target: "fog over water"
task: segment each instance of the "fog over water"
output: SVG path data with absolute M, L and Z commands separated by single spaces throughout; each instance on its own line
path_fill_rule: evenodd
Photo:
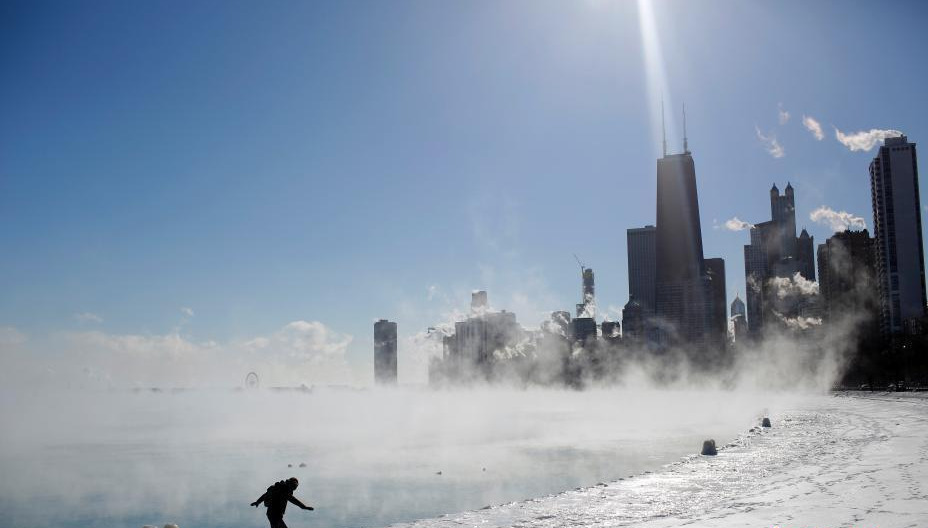
M 295 495 L 317 508 L 313 513 L 291 508 L 287 517 L 290 526 L 378 526 L 549 494 L 579 486 L 589 486 L 655 468 L 697 451 L 706 437 L 724 442 L 754 425 L 765 410 L 794 405 L 802 396 L 747 390 L 736 391 L 633 388 L 577 391 L 485 387 L 437 391 L 425 389 L 367 390 L 316 389 L 311 392 L 237 391 L 208 390 L 162 393 L 122 391 L 73 392 L 7 391 L 0 400 L 0 417 L 5 428 L 0 443 L 0 516 L 6 526 L 137 526 L 175 522 L 182 526 L 261 526 L 265 510 L 248 507 L 273 481 L 296 475 L 302 482 Z
M 513 386 L 505 383 L 437 389 L 413 387 L 355 389 L 315 386 L 310 390 L 233 389 L 203 382 L 178 391 L 172 383 L 157 393 L 137 383 L 238 369 L 253 350 L 231 347 L 226 365 L 220 347 L 181 347 L 184 355 L 160 342 L 137 350 L 136 339 L 120 339 L 118 348 L 58 348 L 54 371 L 43 370 L 48 359 L 19 340 L 6 349 L 0 394 L 0 518 L 4 527 L 125 527 L 177 523 L 183 528 L 264 526 L 264 509 L 248 506 L 274 482 L 294 475 L 301 480 L 296 496 L 317 509 L 309 513 L 292 507 L 286 516 L 289 526 L 381 526 L 547 495 L 651 471 L 699 451 L 704 439 L 713 438 L 722 446 L 759 423 L 760 416 L 798 407 L 831 386 L 844 367 L 854 324 L 832 325 L 809 341 L 784 333 L 738 351 L 731 367 L 718 371 L 701 369 L 642 354 L 605 383 L 592 383 L 582 390 Z M 290 347 L 257 365 L 257 371 L 290 372 L 287 365 L 325 365 L 305 360 L 323 342 L 318 326 L 292 324 L 272 341 Z M 433 339 L 406 350 L 425 358 L 435 353 Z M 217 360 L 216 370 L 194 368 L 206 360 Z M 340 360 L 339 346 L 324 347 L 326 354 Z M 96 383 L 59 382 L 86 378 Z

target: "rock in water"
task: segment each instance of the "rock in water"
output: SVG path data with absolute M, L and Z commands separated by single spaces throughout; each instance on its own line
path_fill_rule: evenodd
M 717 455 L 717 451 L 716 446 L 714 439 L 704 440 L 701 455 L 713 456 Z
M 764 417 L 762 421 L 762 427 L 769 428 L 771 427 L 771 423 L 769 418 L 768 417 Z
M 169 523 L 170 524 L 165 524 L 163 528 L 179 528 L 177 524 Z
M 306 463 L 300 463 L 299 466 L 300 468 L 304 468 L 308 466 L 307 465 Z

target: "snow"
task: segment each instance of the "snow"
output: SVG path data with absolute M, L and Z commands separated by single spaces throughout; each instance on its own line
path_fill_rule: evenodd
M 761 526 L 782 527 L 911 527 L 928 525 L 928 399 L 913 394 L 864 396 L 843 394 L 813 400 L 795 409 L 771 416 L 772 429 L 758 427 L 719 449 L 717 457 L 693 455 L 653 472 L 618 481 L 538 499 L 514 503 L 396 526 L 435 527 L 481 526 L 485 527 L 640 526 L 658 528 L 691 525 L 703 527 Z

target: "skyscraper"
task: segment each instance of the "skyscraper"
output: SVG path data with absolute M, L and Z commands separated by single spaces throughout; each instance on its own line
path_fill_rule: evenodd
M 703 275 L 703 250 L 694 161 L 689 151 L 679 154 L 666 155 L 657 161 L 657 216 L 656 239 L 656 280 L 658 291 L 663 286 L 678 284 L 698 279 Z M 661 300 L 657 299 L 657 305 L 661 305 Z
M 879 318 L 879 296 L 876 277 L 874 239 L 870 238 L 868 230 L 846 231 L 835 234 L 818 247 L 819 284 L 822 301 L 822 311 L 825 318 L 833 320 L 844 315 L 861 315 L 878 323 Z
M 471 311 L 472 314 L 478 314 L 486 312 L 488 308 L 488 296 L 486 290 L 477 290 L 472 292 Z
M 771 220 L 754 225 L 750 231 L 751 244 L 744 246 L 745 274 L 747 289 L 747 320 L 749 332 L 756 337 L 772 322 L 785 318 L 797 317 L 800 306 L 805 306 L 801 299 L 785 299 L 771 289 L 771 279 L 778 278 L 794 279 L 796 273 L 808 281 L 815 281 L 814 240 L 804 228 L 800 236 L 796 237 L 795 204 L 795 191 L 789 182 L 781 195 L 775 183 L 770 190 Z
M 389 321 L 385 319 L 381 319 L 374 323 L 374 346 L 375 380 L 377 384 L 396 384 L 397 380 L 397 323 Z
M 604 321 L 601 325 L 602 338 L 607 342 L 616 342 L 621 339 L 621 323 L 618 321 Z
M 627 250 L 629 290 L 630 298 L 638 302 L 643 311 L 652 315 L 655 307 L 656 281 L 656 228 L 651 225 L 640 228 L 627 229 Z
M 794 190 L 789 181 L 782 196 L 774 183 L 770 191 L 771 209 L 771 218 L 773 222 L 777 227 L 779 236 L 779 248 L 780 252 L 783 257 L 795 257 L 796 253 L 796 230 Z
M 799 273 L 808 280 L 812 281 L 816 280 L 814 253 L 814 237 L 810 236 L 806 229 L 803 228 L 800 235 L 797 240 L 797 252 L 796 256 Z
M 747 336 L 747 330 L 746 309 L 745 304 L 737 294 L 731 305 L 731 317 L 733 329 L 733 334 L 735 343 L 743 343 L 743 341 Z
M 630 343 L 635 344 L 642 342 L 645 336 L 645 332 L 643 311 L 639 302 L 632 296 L 624 307 L 623 312 L 622 326 L 623 330 L 623 339 Z
M 595 318 L 595 294 L 594 273 L 592 269 L 583 267 L 581 275 L 581 303 L 576 304 L 576 316 L 579 318 Z
M 680 345 L 696 355 L 702 355 L 711 344 L 711 336 L 713 327 L 711 281 L 705 270 L 694 160 L 687 147 L 684 126 L 684 153 L 665 155 L 657 161 L 657 219 L 655 249 L 656 259 L 655 316 L 659 325 L 658 338 L 662 345 Z
M 726 292 L 725 264 L 722 258 L 710 258 L 705 260 L 706 273 L 709 280 L 709 294 L 711 302 L 710 329 L 710 337 L 714 346 L 718 349 L 725 346 L 728 327 Z
M 515 313 L 504 311 L 498 312 L 488 312 L 472 316 L 463 321 L 455 322 L 455 348 L 451 352 L 455 360 L 467 369 L 480 370 L 486 372 L 490 368 L 496 352 L 517 342 L 521 334 L 521 329 L 516 321 Z
M 750 333 L 755 336 L 759 335 L 763 330 L 765 319 L 765 299 L 768 293 L 768 282 L 771 275 L 770 259 L 776 259 L 776 254 L 769 256 L 777 248 L 774 224 L 771 220 L 754 225 L 750 230 L 750 244 L 744 246 L 745 278 L 746 278 L 747 318 Z
M 926 296 L 924 262 L 916 149 L 916 144 L 908 142 L 906 135 L 895 138 L 887 138 L 869 167 L 871 183 L 874 232 L 877 256 L 876 267 L 881 300 L 881 326 L 884 333 L 888 335 L 912 332 L 920 326 L 920 320 L 925 314 Z
M 507 356 L 517 344 L 524 340 L 526 331 L 517 323 L 515 314 L 504 310 L 497 312 L 488 310 L 487 292 L 475 290 L 472 294 L 472 313 L 462 321 L 455 322 L 453 335 L 445 335 L 442 340 L 443 348 L 442 358 L 432 362 L 429 366 L 430 383 L 464 382 L 491 378 L 494 372 L 494 368 L 501 356 Z M 566 336 L 566 330 L 561 330 L 562 334 Z M 565 313 L 568 319 L 570 313 Z
M 739 315 L 746 316 L 746 308 L 744 302 L 740 298 L 740 296 L 736 294 L 736 298 L 732 301 L 730 310 L 732 317 Z
M 597 336 L 597 327 L 595 319 L 587 317 L 579 317 L 571 320 L 570 329 L 570 338 L 573 345 L 580 348 L 590 349 Z
M 835 234 L 818 247 L 819 285 L 822 317 L 827 323 L 834 324 L 848 323 L 852 325 L 844 337 L 852 340 L 854 346 L 851 350 L 849 369 L 846 375 L 851 379 L 867 380 L 880 368 L 883 344 L 880 328 L 880 294 L 877 282 L 875 242 L 866 229 L 859 231 L 846 231 Z

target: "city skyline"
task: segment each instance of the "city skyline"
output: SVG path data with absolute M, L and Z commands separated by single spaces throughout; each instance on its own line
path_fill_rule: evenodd
M 655 223 L 653 165 L 662 150 L 654 119 L 660 97 L 666 100 L 669 152 L 682 151 L 681 108 L 686 99 L 688 138 L 696 159 L 704 253 L 727 261 L 727 302 L 746 290 L 741 270 L 748 223 L 764 218 L 770 183 L 790 181 L 796 190 L 796 226 L 823 242 L 842 226 L 873 229 L 867 166 L 879 147 L 877 130 L 900 130 L 916 143 L 928 135 L 926 110 L 908 103 L 927 73 L 924 65 L 836 35 L 901 25 L 899 46 L 918 50 L 926 44 L 912 17 L 847 5 L 845 22 L 836 30 L 823 6 L 812 6 L 797 20 L 798 2 L 769 7 L 721 3 L 719 7 L 653 4 L 653 35 L 636 4 L 575 4 L 455 5 L 451 14 L 414 2 L 408 18 L 374 9 L 386 20 L 343 6 L 287 6 L 263 19 L 250 19 L 247 4 L 233 4 L 228 19 L 210 19 L 208 10 L 194 6 L 186 25 L 166 33 L 174 7 L 157 15 L 143 5 L 112 5 L 93 20 L 66 10 L 14 9 L 10 19 L 34 24 L 28 37 L 18 25 L 2 33 L 6 48 L 22 51 L 6 57 L 0 106 L 7 118 L 0 126 L 0 240 L 9 256 L 1 265 L 0 327 L 5 343 L 45 350 L 77 337 L 88 346 L 178 349 L 220 347 L 236 351 L 260 340 L 283 343 L 295 332 L 309 356 L 325 349 L 362 368 L 372 368 L 370 324 L 384 316 L 399 324 L 401 382 L 404 344 L 431 325 L 466 311 L 465 297 L 476 288 L 492 291 L 494 308 L 512 310 L 528 326 L 537 327 L 546 312 L 574 307 L 577 294 L 575 252 L 596 271 L 597 320 L 619 320 L 629 294 L 625 230 Z M 737 25 L 760 15 L 783 22 L 797 34 L 786 38 L 771 24 L 758 31 L 750 59 L 720 44 L 749 34 Z M 243 24 L 267 40 L 219 52 L 210 39 L 229 45 Z M 331 18 L 343 22 L 364 37 L 351 40 L 317 31 Z M 890 85 L 859 74 L 878 62 L 898 80 Z M 824 59 L 832 65 L 829 75 L 814 69 Z M 399 38 L 388 29 L 400 23 L 408 30 Z M 87 58 L 103 49 L 111 50 L 102 61 Z M 789 54 L 791 65 L 777 65 L 779 53 Z M 655 41 L 660 72 L 654 73 Z
M 928 1 L 809 0 L 363 0 L 191 0 L 2 0 L 0 8 L 0 418 L 0 528 L 120 527 L 246 528 L 260 526 L 408 528 L 615 526 L 913 526 L 928 518 L 928 295 L 922 216 L 928 217 L 928 196 L 918 174 L 918 143 L 928 141 L 928 106 L 920 102 L 928 79 Z

